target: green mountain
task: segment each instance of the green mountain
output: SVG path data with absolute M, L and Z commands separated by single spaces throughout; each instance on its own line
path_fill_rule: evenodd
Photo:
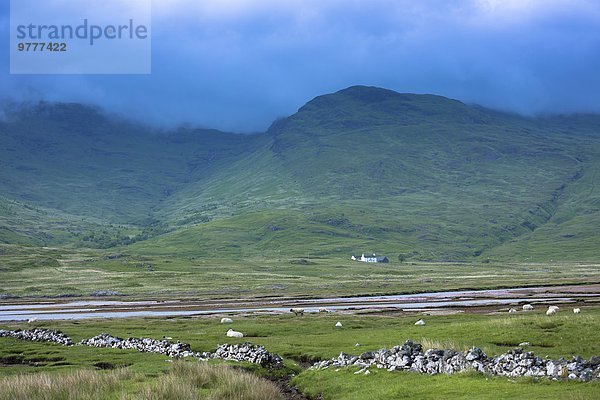
M 404 94 L 378 88 L 357 86 L 313 99 L 290 117 L 276 121 L 265 134 L 243 135 L 207 130 L 182 129 L 165 132 L 109 116 L 98 110 L 77 104 L 47 104 L 7 107 L 0 129 L 0 240 L 7 243 L 80 247 L 114 247 L 134 253 L 236 258 L 314 255 L 347 258 L 351 253 L 372 252 L 430 260 L 496 259 L 501 260 L 597 260 L 600 241 L 600 194 L 596 189 L 600 175 L 600 116 L 592 115 L 525 117 L 468 105 L 439 96 Z

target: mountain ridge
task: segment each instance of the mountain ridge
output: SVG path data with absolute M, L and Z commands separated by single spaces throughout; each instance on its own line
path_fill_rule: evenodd
M 588 243 L 600 243 L 592 224 L 600 218 L 600 196 L 585 187 L 595 185 L 600 162 L 599 115 L 525 117 L 493 110 L 434 95 L 404 94 L 375 87 L 355 86 L 311 100 L 292 115 L 274 122 L 266 132 L 248 136 L 205 129 L 176 129 L 159 135 L 138 124 L 119 121 L 80 105 L 43 105 L 42 109 L 19 119 L 13 113 L 0 122 L 1 154 L 0 193 L 4 198 L 58 211 L 72 234 L 64 234 L 53 228 L 31 242 L 100 247 L 124 246 L 144 253 L 176 248 L 190 254 L 207 254 L 209 248 L 218 248 L 225 257 L 240 257 L 254 254 L 307 253 L 342 257 L 357 248 L 373 248 L 379 252 L 412 254 L 415 259 L 450 260 L 476 258 L 544 258 L 549 254 L 588 259 L 596 256 Z M 46 226 L 39 214 L 21 213 L 33 239 L 36 227 Z M 19 219 L 5 217 L 4 225 L 18 229 Z M 107 232 L 94 240 L 82 241 L 97 229 Z M 0 231 L 0 240 L 11 243 L 11 236 Z M 560 236 L 556 250 L 549 240 Z M 223 234 L 237 226 L 238 235 Z M 86 220 L 77 227 L 76 218 Z

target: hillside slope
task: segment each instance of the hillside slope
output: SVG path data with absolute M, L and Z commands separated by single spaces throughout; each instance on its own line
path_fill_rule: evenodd
M 315 98 L 289 117 L 275 122 L 267 132 L 254 135 L 237 135 L 211 131 L 180 131 L 158 134 L 144 127 L 117 121 L 93 110 L 72 105 L 42 105 L 13 113 L 13 118 L 0 123 L 2 165 L 0 193 L 9 200 L 96 220 L 84 229 L 93 230 L 96 224 L 121 224 L 114 230 L 125 239 L 107 242 L 129 252 L 227 258 L 331 256 L 346 258 L 352 253 L 374 252 L 425 260 L 509 259 L 514 260 L 596 260 L 600 234 L 596 229 L 600 220 L 600 195 L 595 189 L 600 178 L 600 117 L 592 115 L 558 116 L 530 118 L 468 105 L 439 96 L 404 94 L 378 88 L 358 86 Z M 72 245 L 94 245 L 79 238 Z
M 162 133 L 148 127 L 113 118 L 93 108 L 77 104 L 40 104 L 8 108 L 0 125 L 0 194 L 22 201 L 87 217 L 91 216 L 119 223 L 136 222 L 146 218 L 155 206 L 192 180 L 200 180 L 221 163 L 226 163 L 248 149 L 249 136 L 231 134 L 210 130 L 182 131 Z
M 206 187 L 193 183 L 183 193 L 194 187 L 205 203 L 222 204 L 221 199 L 233 200 L 226 212 L 229 225 L 251 229 L 243 239 L 229 239 L 222 235 L 220 222 L 198 224 L 181 233 L 161 238 L 157 249 L 186 248 L 191 252 L 209 253 L 212 247 L 227 255 L 228 248 L 239 255 L 237 240 L 242 240 L 245 255 L 284 252 L 299 255 L 307 253 L 346 256 L 352 252 L 373 251 L 390 254 L 404 253 L 420 259 L 445 260 L 485 257 L 514 258 L 513 251 L 524 257 L 537 246 L 536 258 L 545 259 L 547 245 L 523 244 L 523 251 L 513 245 L 550 229 L 543 237 L 561 236 L 564 225 L 552 227 L 554 219 L 577 195 L 590 201 L 566 218 L 570 221 L 593 209 L 594 201 L 584 192 L 596 179 L 592 172 L 599 159 L 590 144 L 599 142 L 593 123 L 569 123 L 569 117 L 556 120 L 527 118 L 471 106 L 437 96 L 400 94 L 379 88 L 354 87 L 316 98 L 290 117 L 276 122 L 267 133 L 268 141 L 256 161 L 231 165 L 227 171 L 219 171 L 213 184 Z M 571 251 L 561 257 L 595 257 L 593 251 L 584 242 L 597 242 L 596 234 L 587 234 L 581 241 L 574 239 Z M 582 230 L 593 232 L 595 225 L 581 221 L 577 224 Z M 187 207 L 194 196 L 187 196 Z

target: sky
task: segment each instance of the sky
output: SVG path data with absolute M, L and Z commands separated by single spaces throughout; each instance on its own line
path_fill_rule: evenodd
M 527 114 L 547 113 L 600 112 L 600 1 L 593 0 L 192 0 L 152 0 L 152 73 L 148 75 L 10 75 L 8 50 L 0 52 L 0 97 L 18 101 L 57 101 L 89 103 L 143 122 L 168 127 L 184 124 L 240 132 L 264 131 L 275 119 L 290 115 L 313 97 L 355 85 L 371 85 L 408 93 L 433 93 L 493 108 Z M 9 47 L 9 0 L 0 0 L 0 47 Z M 59 6 L 62 0 L 44 0 Z M 110 8 L 96 12 L 111 13 Z

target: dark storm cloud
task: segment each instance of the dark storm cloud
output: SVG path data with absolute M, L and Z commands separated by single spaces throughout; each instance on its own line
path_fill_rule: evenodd
M 8 59 L 3 58 L 2 92 L 19 99 L 44 98 L 54 100 L 89 102 L 154 123 L 170 125 L 188 122 L 194 124 L 246 132 L 265 129 L 276 117 L 288 115 L 314 96 L 357 84 L 376 85 L 402 92 L 433 93 L 494 107 L 526 113 L 549 112 L 600 111 L 600 7 L 596 1 L 574 0 L 440 1 L 332 0 L 328 1 L 298 0 L 153 0 L 153 73 L 149 76 L 8 76 Z M 2 37 L 7 38 L 7 23 L 2 23 Z M 3 9 L 1 18 L 6 19 L 8 9 Z

